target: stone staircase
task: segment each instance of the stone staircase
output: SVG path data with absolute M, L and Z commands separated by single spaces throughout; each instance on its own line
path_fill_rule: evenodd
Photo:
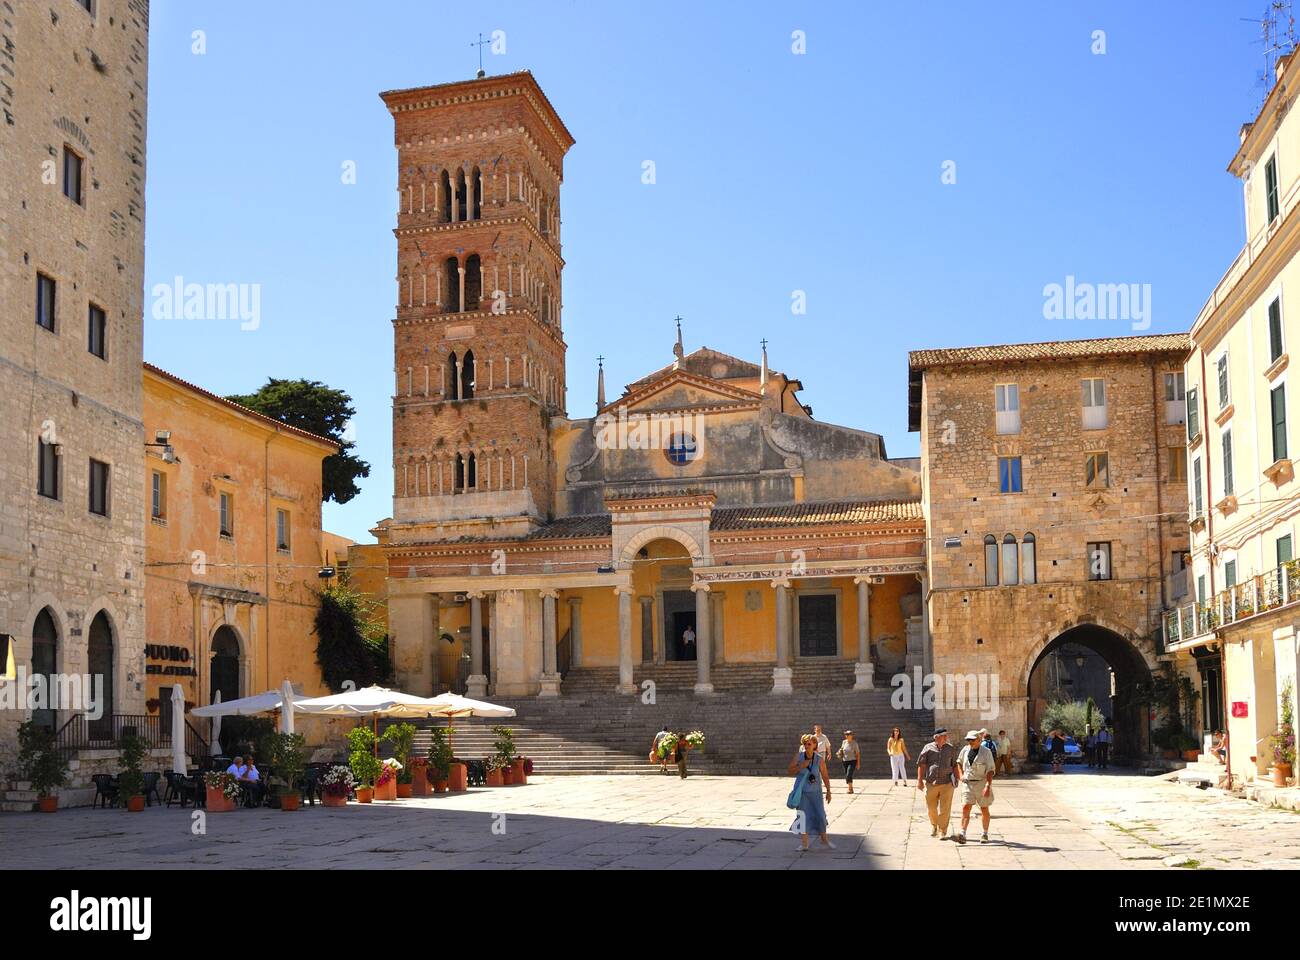
M 1195 785 L 1205 784 L 1211 787 L 1217 786 L 1220 780 L 1226 778 L 1226 768 L 1212 756 L 1201 752 L 1196 761 L 1186 764 L 1177 774 L 1177 779 L 1180 783 Z
M 705 751 L 691 754 L 691 769 L 705 773 L 737 775 L 782 775 L 797 746 L 797 737 L 820 721 L 837 748 L 844 729 L 854 729 L 863 750 L 862 776 L 887 776 L 889 770 L 883 744 L 893 726 L 901 726 L 913 756 L 928 739 L 934 723 L 930 711 L 896 711 L 889 705 L 890 689 L 879 682 L 873 691 L 852 691 L 853 663 L 842 661 L 797 664 L 792 695 L 771 695 L 771 664 L 729 664 L 713 669 L 714 696 L 694 696 L 695 663 L 648 665 L 633 674 L 638 685 L 647 678 L 655 682 L 653 703 L 615 692 L 618 668 L 583 668 L 572 670 L 563 681 L 561 698 L 488 698 L 515 709 L 518 716 L 504 721 L 471 719 L 454 721 L 453 748 L 457 756 L 479 758 L 491 754 L 492 726 L 500 723 L 513 729 L 517 749 L 534 762 L 534 773 L 543 775 L 610 774 L 646 775 L 658 772 L 647 760 L 652 738 L 664 722 L 677 731 L 703 730 L 707 738 Z M 428 728 L 446 721 L 417 722 L 416 754 L 421 756 L 429 746 Z

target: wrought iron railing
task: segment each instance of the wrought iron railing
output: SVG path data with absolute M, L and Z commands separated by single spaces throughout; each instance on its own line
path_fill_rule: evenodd
M 56 747 L 61 753 L 70 754 L 79 750 L 102 749 L 116 749 L 124 734 L 132 733 L 142 738 L 150 750 L 171 747 L 172 735 L 170 725 L 162 723 L 162 716 L 127 714 L 108 714 L 98 719 L 91 719 L 84 714 L 75 714 L 56 732 Z M 208 743 L 187 720 L 185 734 L 185 750 L 189 756 L 196 759 L 207 755 L 209 751 Z
M 1211 599 L 1179 606 L 1165 615 L 1164 632 L 1166 645 L 1176 644 L 1209 634 L 1222 626 L 1238 622 L 1262 613 L 1300 602 L 1300 561 L 1288 561 L 1280 566 L 1221 591 Z

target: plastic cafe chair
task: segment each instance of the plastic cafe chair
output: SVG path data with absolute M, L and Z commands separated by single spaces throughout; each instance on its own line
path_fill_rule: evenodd
M 108 774 L 97 774 L 90 777 L 96 788 L 96 795 L 92 803 L 92 807 L 97 805 L 103 807 L 116 806 L 118 797 L 117 779 Z
M 156 771 L 143 773 L 143 794 L 148 805 L 152 806 L 154 800 L 157 800 L 161 806 L 162 799 L 158 791 L 158 785 L 162 774 Z

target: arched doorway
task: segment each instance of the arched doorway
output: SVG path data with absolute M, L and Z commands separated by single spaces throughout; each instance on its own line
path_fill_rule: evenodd
M 31 671 L 34 676 L 42 676 L 46 678 L 47 691 L 53 684 L 53 679 L 57 669 L 58 643 L 58 632 L 53 616 L 48 608 L 44 608 L 38 613 L 33 626 L 32 635 Z M 44 708 L 32 711 L 32 720 L 41 726 L 51 730 L 55 730 L 56 714 L 53 709 Z
M 1149 704 L 1152 678 L 1147 661 L 1134 643 L 1112 630 L 1097 624 L 1085 623 L 1065 630 L 1042 648 L 1034 659 L 1027 678 L 1029 725 L 1037 730 L 1043 709 L 1054 700 L 1086 701 L 1090 696 L 1113 733 L 1112 756 L 1129 757 L 1146 755 L 1150 750 Z
M 243 696 L 240 680 L 240 650 L 238 636 L 230 626 L 222 625 L 213 636 L 210 669 L 210 680 L 209 703 L 214 702 L 219 691 L 223 703 Z
M 640 625 L 642 662 L 691 662 L 697 658 L 696 600 L 691 588 L 693 578 L 691 553 L 686 546 L 674 539 L 660 538 L 645 543 L 634 553 L 632 581 L 636 596 L 654 599 L 653 606 L 641 604 L 642 620 Z
M 100 719 L 88 721 L 88 735 L 91 740 L 114 740 L 113 715 L 115 704 L 114 677 L 114 641 L 112 627 L 106 613 L 100 610 L 91 622 L 88 637 L 88 665 L 92 683 L 99 691 Z

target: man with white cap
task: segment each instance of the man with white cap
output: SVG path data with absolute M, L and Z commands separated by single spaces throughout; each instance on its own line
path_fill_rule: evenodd
M 980 730 L 970 730 L 966 735 L 966 745 L 958 755 L 957 761 L 960 772 L 960 780 L 962 795 L 962 814 L 960 831 L 955 839 L 960 845 L 965 843 L 972 807 L 979 805 L 982 824 L 981 843 L 987 843 L 990 818 L 990 807 L 993 800 L 992 784 L 995 770 L 995 762 L 991 751 L 983 744 Z

